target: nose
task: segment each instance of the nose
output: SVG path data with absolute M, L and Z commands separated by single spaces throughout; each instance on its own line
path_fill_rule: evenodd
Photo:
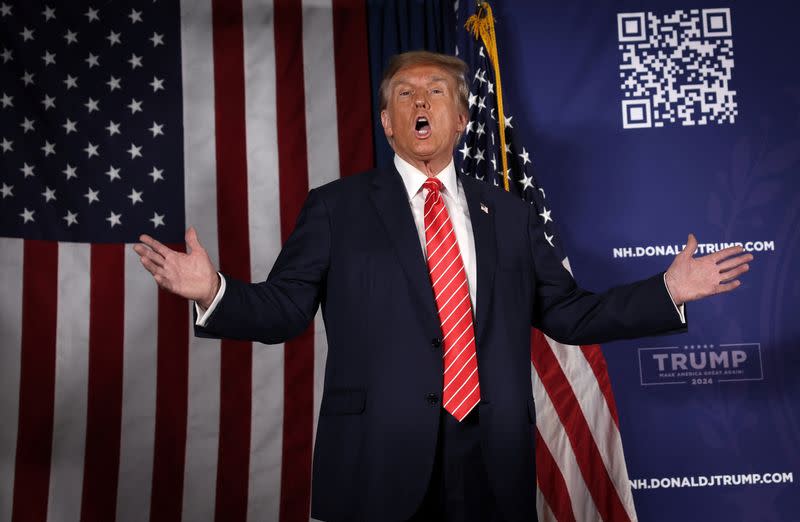
M 418 108 L 429 108 L 429 106 L 427 98 L 424 94 L 420 93 L 422 94 L 417 94 L 415 101 L 415 106 Z

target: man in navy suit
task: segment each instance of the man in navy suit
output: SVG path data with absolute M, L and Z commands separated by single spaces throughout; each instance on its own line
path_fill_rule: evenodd
M 159 285 L 197 303 L 196 335 L 281 343 L 305 330 L 321 304 L 328 338 L 328 356 L 314 458 L 312 513 L 318 519 L 334 521 L 444 520 L 509 521 L 535 520 L 534 408 L 530 374 L 530 329 L 533 325 L 558 341 L 570 344 L 598 343 L 616 339 L 684 331 L 683 303 L 733 289 L 752 258 L 737 246 L 700 258 L 691 257 L 697 244 L 693 236 L 665 273 L 599 294 L 580 289 L 544 239 L 543 228 L 531 206 L 503 191 L 455 173 L 452 154 L 467 121 L 466 65 L 455 57 L 415 51 L 394 57 L 380 86 L 382 126 L 395 154 L 394 169 L 376 170 L 339 180 L 311 191 L 295 226 L 266 281 L 250 285 L 216 272 L 192 227 L 186 232 L 187 254 L 175 252 L 147 235 L 134 248 Z

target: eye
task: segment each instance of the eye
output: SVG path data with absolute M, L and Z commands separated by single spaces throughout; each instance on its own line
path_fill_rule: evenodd
M 444 92 L 443 88 L 435 87 L 431 89 L 431 93 L 434 94 L 443 94 Z
M 405 89 L 398 91 L 398 95 L 401 97 L 407 97 L 411 95 L 411 91 L 406 89 Z

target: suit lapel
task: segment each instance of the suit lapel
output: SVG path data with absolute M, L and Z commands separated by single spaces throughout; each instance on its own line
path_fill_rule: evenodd
M 389 171 L 375 171 L 371 188 L 371 199 L 383 223 L 387 234 L 395 248 L 399 260 L 408 280 L 411 292 L 421 306 L 418 307 L 424 326 L 432 332 L 440 329 L 432 288 L 426 262 L 421 249 L 419 237 L 411 211 L 406 191 L 399 174 L 393 169 Z
M 489 207 L 483 195 L 484 184 L 465 176 L 459 176 L 466 196 L 474 238 L 477 261 L 477 284 L 476 299 L 477 303 L 476 318 L 476 337 L 479 342 L 482 338 L 488 321 L 489 311 L 493 294 L 492 288 L 495 274 L 496 256 L 496 248 L 494 218 L 493 209 Z

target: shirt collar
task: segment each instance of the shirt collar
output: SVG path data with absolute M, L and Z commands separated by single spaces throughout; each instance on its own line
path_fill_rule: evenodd
M 401 177 L 410 201 L 421 189 L 423 184 L 427 179 L 426 175 L 396 154 L 394 155 L 394 164 Z M 447 166 L 435 176 L 442 184 L 444 188 L 444 193 L 448 194 L 452 197 L 456 197 L 457 191 L 457 178 L 453 160 L 451 159 Z

